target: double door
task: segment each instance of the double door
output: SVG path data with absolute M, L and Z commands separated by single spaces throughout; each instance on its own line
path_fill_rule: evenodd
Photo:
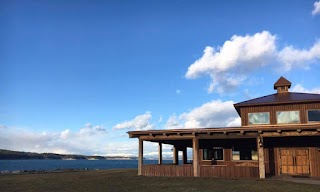
M 280 151 L 280 170 L 281 174 L 298 175 L 306 175 L 310 174 L 309 152 L 309 148 L 281 148 Z

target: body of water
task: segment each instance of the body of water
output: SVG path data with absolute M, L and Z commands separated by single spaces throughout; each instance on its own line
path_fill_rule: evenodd
M 52 170 L 69 169 L 83 169 L 94 170 L 98 169 L 101 170 L 106 169 L 129 168 L 138 168 L 138 160 L 0 160 L 0 171 L 17 171 L 17 170 L 21 171 L 28 170 L 41 170 L 48 171 Z M 144 160 L 144 164 L 156 164 L 159 162 L 156 160 Z M 165 160 L 164 163 L 172 163 L 172 160 Z

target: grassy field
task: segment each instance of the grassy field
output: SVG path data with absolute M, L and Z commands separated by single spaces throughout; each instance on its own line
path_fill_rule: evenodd
M 186 192 L 191 191 L 217 191 L 240 192 L 244 191 L 261 192 L 293 192 L 297 191 L 310 192 L 320 191 L 320 185 L 301 184 L 289 182 L 272 180 L 237 180 L 225 179 L 203 178 L 171 177 L 153 177 L 137 176 L 137 169 L 123 169 L 121 170 L 112 170 L 90 171 L 55 173 L 32 174 L 10 175 L 0 175 L 0 191 L 110 191 L 114 192 L 119 191 L 153 191 L 151 192 L 164 191 L 168 192 L 175 191 L 182 191 Z

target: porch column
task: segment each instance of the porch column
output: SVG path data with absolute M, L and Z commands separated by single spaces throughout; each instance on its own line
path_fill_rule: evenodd
M 143 140 L 141 139 L 139 139 L 139 147 L 138 162 L 138 175 L 142 175 L 142 171 L 143 159 Z
M 162 162 L 162 144 L 160 141 L 158 144 L 158 164 L 160 164 L 161 166 Z
M 183 155 L 183 164 L 187 164 L 187 147 L 184 147 L 182 151 Z
M 193 138 L 193 169 L 194 177 L 199 177 L 200 175 L 199 159 L 199 142 L 198 138 L 194 137 L 196 138 Z
M 257 140 L 257 147 L 258 153 L 259 169 L 259 175 L 261 179 L 264 179 L 265 177 L 265 165 L 264 152 L 263 141 L 263 137 L 258 137 Z
M 178 165 L 178 150 L 176 146 L 173 146 L 173 164 Z

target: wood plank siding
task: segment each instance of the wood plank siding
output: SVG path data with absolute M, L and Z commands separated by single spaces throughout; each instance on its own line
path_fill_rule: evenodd
M 259 178 L 259 167 L 257 166 L 253 167 L 243 166 L 232 166 L 220 165 L 216 165 L 214 166 L 200 166 L 200 176 L 203 177 L 207 177 L 226 178 Z
M 276 125 L 277 123 L 276 116 L 276 112 L 279 111 L 300 111 L 300 123 L 304 124 L 308 123 L 307 110 L 316 109 L 320 109 L 320 103 L 310 103 L 306 104 L 296 104 L 276 105 L 260 106 L 242 107 L 240 112 L 241 116 L 241 122 L 242 126 L 248 126 L 248 113 L 265 112 L 269 112 L 270 114 L 270 125 Z M 255 125 L 251 125 L 249 126 L 253 126 Z M 258 125 L 256 126 L 260 126 L 262 125 Z
M 147 176 L 185 176 L 185 177 L 189 176 L 193 176 L 193 165 L 189 164 L 185 164 L 187 165 L 142 165 L 142 175 Z

